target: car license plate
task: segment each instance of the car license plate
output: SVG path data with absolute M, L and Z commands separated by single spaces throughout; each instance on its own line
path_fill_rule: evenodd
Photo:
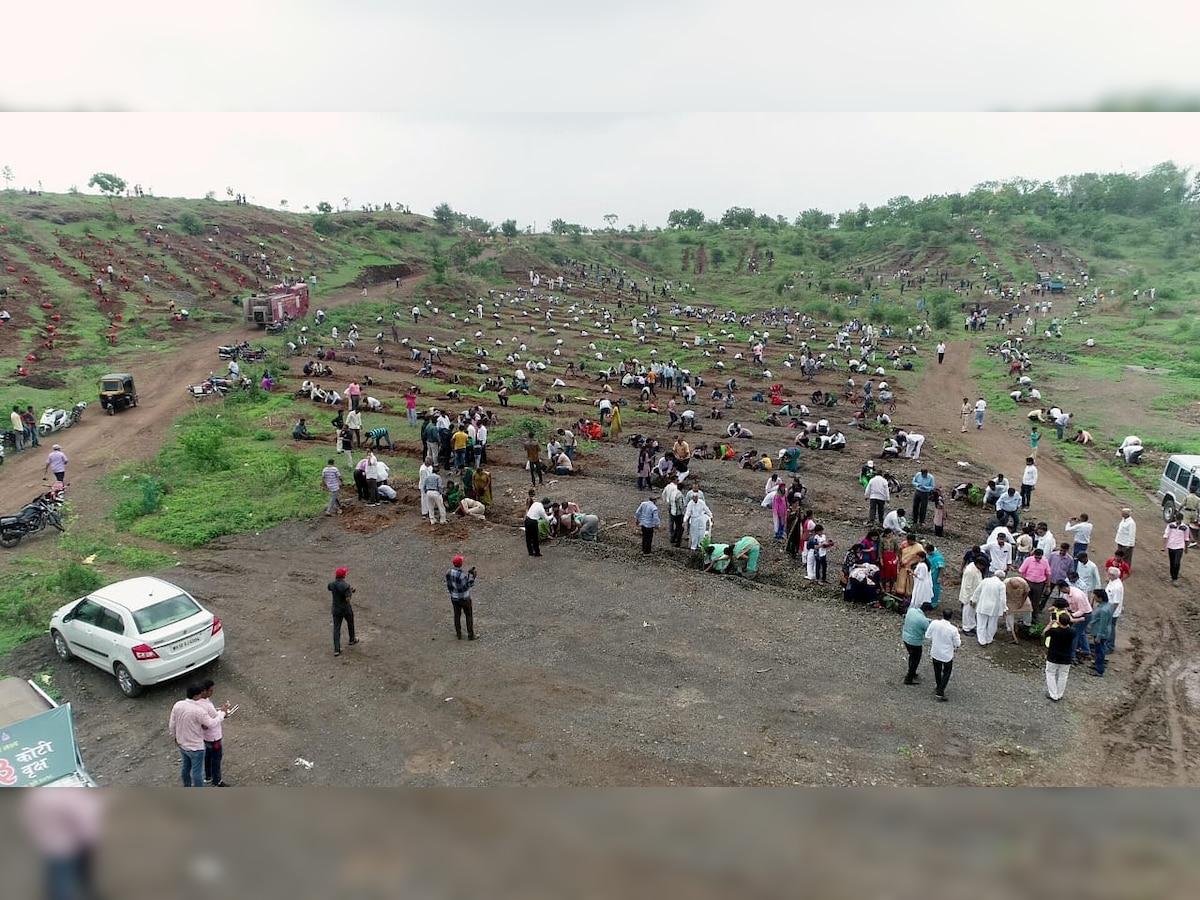
M 202 635 L 197 635 L 190 638 L 172 644 L 169 648 L 172 653 L 177 653 L 189 647 L 199 644 L 202 640 Z

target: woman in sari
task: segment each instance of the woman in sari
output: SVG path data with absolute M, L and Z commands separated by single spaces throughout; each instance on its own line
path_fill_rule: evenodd
M 651 472 L 654 460 L 654 454 L 649 448 L 643 447 L 639 453 L 637 473 L 637 485 L 639 489 L 648 489 L 650 485 Z
M 899 546 L 897 578 L 894 592 L 897 596 L 908 597 L 912 594 L 913 580 L 912 570 L 918 559 L 918 554 L 924 555 L 923 547 L 916 539 L 915 534 L 909 532 Z
M 898 574 L 898 562 L 899 544 L 896 532 L 889 530 L 885 530 L 879 540 L 880 562 L 880 578 L 883 590 L 889 593 L 893 593 Z
M 622 424 L 619 404 L 614 404 L 610 420 L 609 434 L 610 438 L 615 439 L 619 436 L 622 430 Z
M 493 506 L 492 489 L 492 476 L 487 470 L 481 468 L 474 476 L 473 485 L 475 490 L 476 498 L 489 509 Z

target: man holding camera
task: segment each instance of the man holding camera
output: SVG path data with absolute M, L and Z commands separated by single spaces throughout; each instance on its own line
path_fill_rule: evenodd
M 458 640 L 462 640 L 462 619 L 465 615 L 468 640 L 475 640 L 473 625 L 473 610 L 470 590 L 476 579 L 476 568 L 472 567 L 464 573 L 463 569 L 464 559 L 461 555 L 453 558 L 451 567 L 446 573 L 446 582 L 454 612 L 455 628 Z

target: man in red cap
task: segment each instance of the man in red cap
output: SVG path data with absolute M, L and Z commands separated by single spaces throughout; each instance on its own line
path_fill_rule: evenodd
M 462 619 L 465 613 L 468 640 L 475 640 L 473 625 L 473 609 L 470 590 L 476 579 L 476 570 L 472 566 L 467 572 L 463 571 L 464 558 L 460 555 L 453 558 L 451 567 L 446 574 L 446 582 L 454 612 L 455 628 L 458 639 L 462 640 Z
M 332 597 L 332 617 L 334 656 L 341 656 L 341 635 L 342 621 L 346 623 L 350 645 L 356 644 L 354 612 L 350 600 L 356 589 L 350 586 L 345 579 L 349 569 L 340 566 L 335 572 L 335 579 L 328 584 Z

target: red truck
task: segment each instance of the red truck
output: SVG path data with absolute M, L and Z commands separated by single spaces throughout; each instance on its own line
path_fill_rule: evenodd
M 243 301 L 245 319 L 246 323 L 264 328 L 273 324 L 284 324 L 307 315 L 309 307 L 308 285 L 302 281 L 290 285 L 276 284 L 267 295 L 255 294 Z

